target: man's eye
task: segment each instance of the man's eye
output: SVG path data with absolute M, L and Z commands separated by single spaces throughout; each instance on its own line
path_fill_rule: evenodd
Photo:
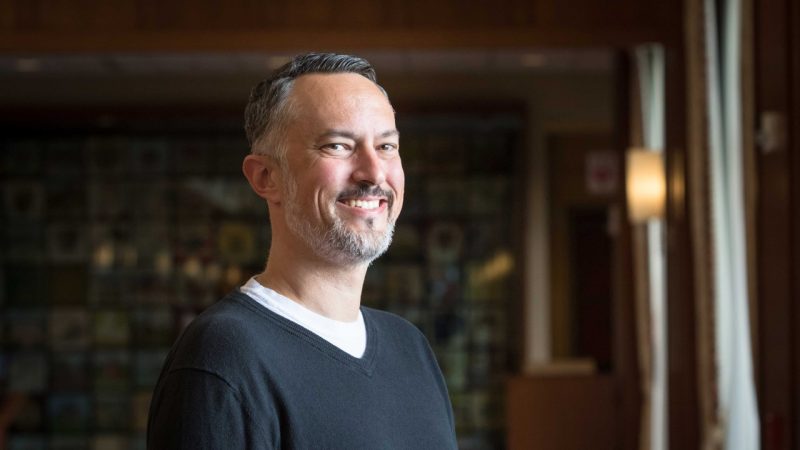
M 381 144 L 379 147 L 380 150 L 389 152 L 392 151 L 396 151 L 398 148 L 399 147 L 395 144 Z
M 327 144 L 322 147 L 324 149 L 334 152 L 342 152 L 347 151 L 347 146 L 343 144 L 337 143 L 330 143 L 332 144 Z

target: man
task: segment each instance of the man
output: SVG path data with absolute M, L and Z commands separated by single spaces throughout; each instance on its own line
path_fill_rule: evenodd
M 255 192 L 267 202 L 273 236 L 266 270 L 203 313 L 184 331 L 167 359 L 152 400 L 148 431 L 148 449 L 456 449 L 452 409 L 440 370 L 425 338 L 413 325 L 393 315 L 359 306 L 367 266 L 388 248 L 403 201 L 404 183 L 394 112 L 370 65 L 363 59 L 345 55 L 309 54 L 296 57 L 254 88 L 246 109 L 246 129 L 252 152 L 243 162 L 243 172 Z

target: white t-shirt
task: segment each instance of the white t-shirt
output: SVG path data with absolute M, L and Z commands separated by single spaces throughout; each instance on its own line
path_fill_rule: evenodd
M 350 322 L 345 322 L 331 319 L 310 310 L 298 303 L 260 284 L 255 278 L 252 278 L 239 289 L 246 294 L 271 311 L 304 327 L 354 357 L 361 358 L 366 350 L 366 330 L 362 314 L 359 309 L 357 320 Z

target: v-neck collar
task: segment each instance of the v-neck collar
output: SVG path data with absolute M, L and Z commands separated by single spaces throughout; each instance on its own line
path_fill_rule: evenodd
M 372 376 L 378 350 L 378 343 L 377 334 L 373 318 L 368 310 L 364 308 L 360 308 L 366 328 L 366 348 L 361 358 L 357 358 L 344 351 L 318 335 L 293 321 L 273 312 L 259 303 L 248 295 L 239 291 L 234 291 L 228 297 L 254 312 L 273 322 L 294 336 L 304 340 L 317 350 L 350 368 L 363 373 L 368 376 Z

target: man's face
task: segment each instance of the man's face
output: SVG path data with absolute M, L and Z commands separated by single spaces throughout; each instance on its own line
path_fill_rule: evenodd
M 387 249 L 391 241 L 395 221 L 402 207 L 404 187 L 404 176 L 399 153 L 399 137 L 395 126 L 394 113 L 386 97 L 375 84 L 359 74 L 312 74 L 301 76 L 295 81 L 289 100 L 292 104 L 286 130 L 286 160 L 283 183 L 287 227 L 313 251 L 326 260 L 342 264 L 370 263 Z

